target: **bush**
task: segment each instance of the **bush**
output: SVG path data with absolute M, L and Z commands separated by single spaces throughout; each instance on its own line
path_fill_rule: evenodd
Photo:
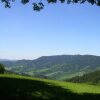
M 3 64 L 0 64 L 0 74 L 3 74 L 5 71 L 5 69 Z

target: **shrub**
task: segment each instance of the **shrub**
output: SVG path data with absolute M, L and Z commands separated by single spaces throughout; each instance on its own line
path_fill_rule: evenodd
M 0 64 L 0 74 L 3 74 L 5 71 L 5 69 L 3 64 Z

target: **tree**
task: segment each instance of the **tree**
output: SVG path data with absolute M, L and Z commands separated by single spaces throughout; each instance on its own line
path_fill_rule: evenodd
M 5 69 L 3 64 L 0 64 L 0 74 L 3 74 L 5 71 Z
M 94 5 L 100 6 L 100 0 L 38 0 L 40 1 L 37 0 L 36 1 L 32 3 L 33 7 L 34 12 L 35 11 L 39 11 L 43 9 L 44 7 L 45 1 L 47 1 L 47 3 L 53 3 L 51 4 L 59 2 L 64 3 L 68 2 L 67 3 L 67 4 L 74 3 L 80 3 L 81 4 L 87 2 L 93 5 L 96 4 Z M 1 0 L 2 3 L 4 3 L 6 8 L 10 8 L 12 6 L 9 4 L 12 4 L 10 3 L 16 1 L 14 0 Z M 23 5 L 24 3 L 24 5 L 30 2 L 31 1 L 35 1 L 33 0 L 20 0 Z

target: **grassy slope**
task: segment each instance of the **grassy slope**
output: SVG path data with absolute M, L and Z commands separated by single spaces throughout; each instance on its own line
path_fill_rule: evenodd
M 43 79 L 27 77 L 23 76 L 16 75 L 12 74 L 13 75 L 0 75 L 0 97 L 7 98 L 7 99 L 12 98 L 18 98 L 16 99 L 22 98 L 20 99 L 25 99 L 32 100 L 30 99 L 39 100 L 77 100 L 75 99 L 79 100 L 81 99 L 82 100 L 99 100 L 100 98 L 100 86 L 87 85 L 83 84 L 79 84 L 63 82 L 56 81 Z

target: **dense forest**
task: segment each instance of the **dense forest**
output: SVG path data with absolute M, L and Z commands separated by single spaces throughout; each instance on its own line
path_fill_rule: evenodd
M 67 80 L 68 81 L 76 83 L 87 83 L 97 85 L 98 84 L 99 86 L 100 82 L 100 69 L 99 71 L 95 71 L 87 74 L 85 74 L 82 76 L 77 76 Z

